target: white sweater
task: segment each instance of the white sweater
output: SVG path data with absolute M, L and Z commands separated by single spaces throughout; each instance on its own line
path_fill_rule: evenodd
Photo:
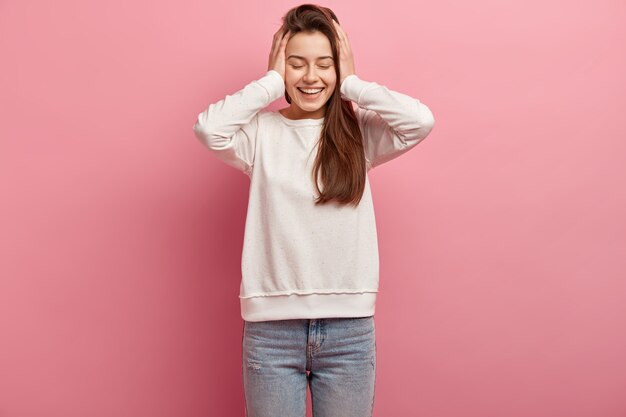
M 374 315 L 376 295 L 379 287 L 379 257 L 375 216 L 369 182 L 366 176 L 365 191 L 357 208 L 333 203 L 315 206 L 316 191 L 311 178 L 311 172 L 324 119 L 288 119 L 277 111 L 268 111 L 265 107 L 285 94 L 284 80 L 276 70 L 269 70 L 262 78 L 251 82 L 239 91 L 213 104 L 199 115 L 193 128 L 196 136 L 219 159 L 249 176 L 251 180 L 242 254 L 242 276 L 239 294 L 242 318 L 247 321 L 342 317 L 362 317 Z M 341 97 L 356 103 L 355 110 L 363 138 L 367 170 L 397 157 L 414 147 L 428 135 L 434 124 L 433 114 L 428 107 L 417 99 L 391 90 L 374 82 L 366 82 L 354 74 L 346 77 L 340 87 Z

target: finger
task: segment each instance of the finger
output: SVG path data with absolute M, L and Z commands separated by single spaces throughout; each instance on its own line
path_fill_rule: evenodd
M 333 22 L 335 27 L 337 31 L 337 32 L 342 34 L 344 33 L 342 28 L 339 24 L 338 22 L 333 19 Z
M 335 21 L 335 25 L 338 31 L 342 37 L 342 40 L 345 40 L 343 41 L 348 42 L 348 36 L 347 34 L 339 24 Z
M 345 34 L 337 24 L 336 25 L 337 31 L 337 35 L 338 39 L 342 42 L 344 42 L 346 41 L 346 37 Z
M 273 45 L 273 49 L 274 51 L 278 51 L 280 49 L 281 45 L 281 41 L 284 39 L 285 33 L 281 33 L 282 29 L 281 27 L 275 34 L 274 36 Z
M 280 50 L 284 51 L 286 48 L 286 46 L 290 38 L 291 34 L 290 32 L 287 32 L 283 38 L 280 44 Z
M 275 45 L 279 44 L 281 39 L 284 37 L 283 29 L 282 25 L 275 33 L 273 38 L 273 42 Z
M 272 49 L 274 48 L 277 43 L 278 37 L 279 37 L 279 33 L 278 31 L 274 33 L 272 41 Z

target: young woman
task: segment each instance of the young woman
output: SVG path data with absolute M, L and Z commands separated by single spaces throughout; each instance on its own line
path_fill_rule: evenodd
M 428 107 L 417 99 L 357 77 L 349 40 L 333 11 L 325 7 L 305 3 L 288 11 L 273 39 L 267 74 L 211 105 L 198 116 L 194 129 L 196 136 L 221 160 L 248 175 L 251 181 L 242 255 L 242 276 L 239 296 L 243 321 L 242 350 L 242 371 L 247 417 L 304 417 L 306 412 L 306 389 L 310 386 L 314 417 L 371 417 L 374 402 L 376 355 L 374 314 L 379 275 L 378 247 L 374 211 L 367 174 L 369 170 L 410 150 L 423 140 L 433 128 L 434 118 Z M 284 94 L 289 106 L 277 111 L 270 111 L 264 108 Z

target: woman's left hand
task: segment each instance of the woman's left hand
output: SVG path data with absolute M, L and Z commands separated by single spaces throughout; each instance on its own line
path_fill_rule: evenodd
M 339 57 L 340 73 L 340 85 L 346 77 L 350 75 L 355 74 L 355 69 L 354 60 L 348 37 L 339 24 L 333 19 L 334 25 L 338 34 Z

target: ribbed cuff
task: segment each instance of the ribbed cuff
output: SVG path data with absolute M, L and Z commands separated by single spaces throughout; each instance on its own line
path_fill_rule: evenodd
M 270 70 L 262 77 L 256 81 L 268 92 L 269 102 L 272 102 L 284 95 L 285 87 L 284 81 L 281 75 L 275 70 Z
M 371 83 L 367 81 L 361 80 L 356 74 L 352 74 L 345 77 L 340 87 L 341 97 L 345 100 L 350 100 L 355 102 L 358 104 L 362 93 Z

